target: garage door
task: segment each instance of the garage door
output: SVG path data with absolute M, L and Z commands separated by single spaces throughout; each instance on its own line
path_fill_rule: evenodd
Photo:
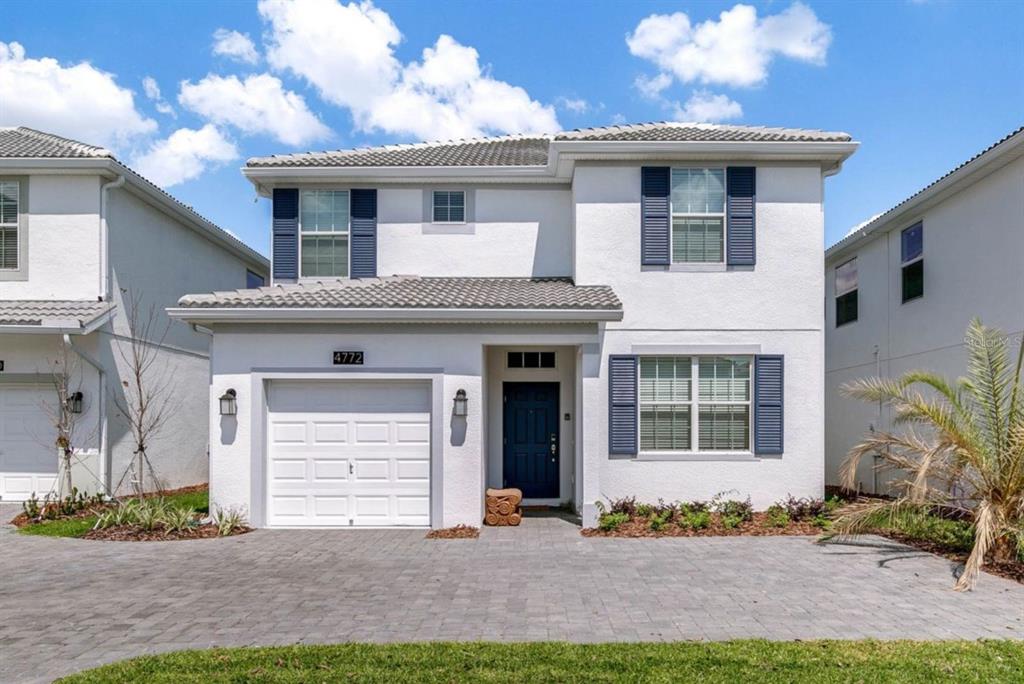
M 428 526 L 430 522 L 430 392 L 428 383 L 321 381 L 271 383 L 268 394 L 268 525 L 276 527 L 363 526 Z
M 41 498 L 52 488 L 56 477 L 57 465 L 56 449 L 53 445 L 53 428 L 43 407 L 48 399 L 52 405 L 52 391 L 35 385 L 0 385 L 0 499 L 7 501 L 20 501 L 26 499 L 34 492 Z

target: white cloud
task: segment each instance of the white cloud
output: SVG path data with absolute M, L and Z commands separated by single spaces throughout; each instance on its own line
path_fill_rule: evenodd
M 559 107 L 575 114 L 582 114 L 588 112 L 591 108 L 591 106 L 587 100 L 582 98 L 572 98 L 563 96 L 556 99 Z
M 280 80 L 269 74 L 254 75 L 241 80 L 236 76 L 223 77 L 211 74 L 194 84 L 188 81 L 182 81 L 178 98 L 181 105 L 215 123 L 232 125 L 247 134 L 269 134 L 286 145 L 301 145 L 330 137 L 332 131 L 308 109 L 305 101 L 300 95 L 284 89 Z
M 878 212 L 867 219 L 857 224 L 851 228 L 845 233 L 844 237 L 847 237 L 855 233 L 869 224 L 886 212 Z
M 247 64 L 256 64 L 259 60 L 259 54 L 253 42 L 249 36 L 236 31 L 223 28 L 218 28 L 213 35 L 214 42 L 212 48 L 213 54 L 223 56 Z
M 176 116 L 174 109 L 163 99 L 161 91 L 158 84 L 154 78 L 146 75 L 142 82 L 144 93 L 153 102 L 157 111 L 166 115 Z
M 674 102 L 674 118 L 678 121 L 705 122 L 717 122 L 732 119 L 741 118 L 743 113 L 741 105 L 724 94 L 714 94 L 704 90 L 694 92 L 684 105 Z
M 658 100 L 662 95 L 663 91 L 669 87 L 672 83 L 672 77 L 668 74 L 664 73 L 660 73 L 652 77 L 641 75 L 635 79 L 634 85 L 644 98 L 654 100 Z
M 740 4 L 720 14 L 717 21 L 712 19 L 693 25 L 687 14 L 679 12 L 668 15 L 654 14 L 641 20 L 632 34 L 627 35 L 626 41 L 631 53 L 654 63 L 663 75 L 670 75 L 685 83 L 695 82 L 745 87 L 761 84 L 767 79 L 769 66 L 778 55 L 817 65 L 824 64 L 832 36 L 830 27 L 818 19 L 813 10 L 800 2 L 796 2 L 779 14 L 758 18 L 756 7 Z
M 381 131 L 424 139 L 470 137 L 496 133 L 555 131 L 559 128 L 554 108 L 532 99 L 524 89 L 493 78 L 488 68 L 480 67 L 478 51 L 442 34 L 433 46 L 424 49 L 420 61 L 402 64 L 393 52 L 403 36 L 388 14 L 368 1 L 344 5 L 334 0 L 259 0 L 259 12 L 269 26 L 267 37 L 267 60 L 275 70 L 292 72 L 314 86 L 325 101 L 350 109 L 357 129 L 364 131 Z
M 226 138 L 214 124 L 208 124 L 198 130 L 184 128 L 178 129 L 167 138 L 157 141 L 143 154 L 135 158 L 133 165 L 138 172 L 161 187 L 169 187 L 199 177 L 208 167 L 236 159 L 240 154 L 232 141 Z
M 52 58 L 26 58 L 23 46 L 17 42 L 0 43 L 0 95 L 0 114 L 0 125 L 23 125 L 77 139 L 91 144 L 117 148 L 156 131 L 157 123 L 137 110 L 132 91 L 117 84 L 115 76 L 96 68 L 87 62 L 64 66 Z

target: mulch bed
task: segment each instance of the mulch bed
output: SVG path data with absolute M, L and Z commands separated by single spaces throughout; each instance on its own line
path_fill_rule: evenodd
M 458 525 L 453 527 L 432 530 L 426 534 L 426 539 L 459 539 L 478 538 L 480 531 L 477 527 L 466 525 Z
M 872 534 L 885 537 L 919 550 L 934 554 L 956 562 L 965 563 L 969 554 L 937 543 L 912 537 L 898 532 L 883 529 L 873 531 Z M 1024 584 L 1024 561 L 998 563 L 988 560 L 982 567 L 982 571 Z
M 53 520 L 72 520 L 97 515 L 113 507 L 118 502 L 125 500 L 136 498 L 135 494 L 117 497 L 113 500 L 103 504 L 93 505 L 69 515 L 63 515 Z M 157 496 L 165 496 L 204 491 L 208 491 L 208 484 L 204 483 L 175 489 L 147 493 L 146 497 Z M 25 513 L 21 512 L 8 522 L 18 528 L 38 522 L 29 518 Z
M 716 516 L 712 516 L 711 524 L 705 529 L 694 529 L 680 526 L 672 521 L 656 531 L 651 529 L 647 518 L 635 517 L 613 530 L 605 531 L 598 528 L 586 528 L 581 530 L 582 536 L 591 537 L 642 538 L 665 537 L 707 537 L 730 536 L 813 536 L 820 535 L 824 530 L 810 522 L 790 522 L 784 527 L 768 526 L 766 513 L 755 512 L 752 520 L 744 522 L 734 528 L 726 528 Z
M 181 532 L 171 532 L 160 529 L 148 531 L 132 525 L 92 530 L 80 538 L 90 540 L 135 542 L 140 541 L 169 541 L 214 538 L 219 536 L 217 525 L 209 524 L 197 526 Z M 250 527 L 234 529 L 229 536 L 234 536 L 252 531 Z

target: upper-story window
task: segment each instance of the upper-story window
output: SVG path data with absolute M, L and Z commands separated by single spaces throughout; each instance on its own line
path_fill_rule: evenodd
M 924 283 L 923 258 L 923 224 L 920 222 L 903 230 L 901 234 L 901 267 L 902 303 L 923 296 Z
M 465 191 L 444 191 L 434 190 L 433 194 L 432 211 L 432 220 L 436 223 L 465 223 Z
M 303 190 L 300 195 L 300 277 L 347 277 L 349 273 L 349 241 L 350 211 L 349 192 L 332 190 Z
M 0 270 L 17 270 L 19 266 L 19 181 L 0 181 Z
M 246 289 L 253 289 L 265 286 L 265 278 L 261 275 L 247 269 L 246 274 Z
M 835 318 L 837 327 L 858 320 L 858 282 L 857 259 L 853 258 L 835 268 Z
M 671 211 L 672 215 L 671 252 L 673 263 L 723 263 L 725 256 L 725 168 L 672 168 L 671 173 Z

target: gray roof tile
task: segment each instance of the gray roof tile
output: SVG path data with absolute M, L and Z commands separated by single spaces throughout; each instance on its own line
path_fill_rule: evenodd
M 106 149 L 25 127 L 16 128 L 0 128 L 0 157 L 7 158 L 113 158 L 113 154 Z
M 427 167 L 446 166 L 487 167 L 516 166 L 544 166 L 548 159 L 548 150 L 551 140 L 609 141 L 740 142 L 848 142 L 852 137 L 845 133 L 798 129 L 667 122 L 660 122 L 573 130 L 552 135 L 513 136 L 386 146 L 344 150 L 298 153 L 248 159 L 247 168 L 298 167 Z
M 353 309 L 495 309 L 607 310 L 614 311 L 621 310 L 621 303 L 611 288 L 606 286 L 576 286 L 569 278 L 495 278 L 391 276 L 371 279 L 327 281 L 273 286 L 253 289 L 184 296 L 178 301 L 181 306 L 191 308 L 330 308 Z
M 84 301 L 48 300 L 0 300 L 0 326 L 9 325 L 50 327 L 55 326 L 66 327 L 85 326 L 114 307 L 110 302 Z

